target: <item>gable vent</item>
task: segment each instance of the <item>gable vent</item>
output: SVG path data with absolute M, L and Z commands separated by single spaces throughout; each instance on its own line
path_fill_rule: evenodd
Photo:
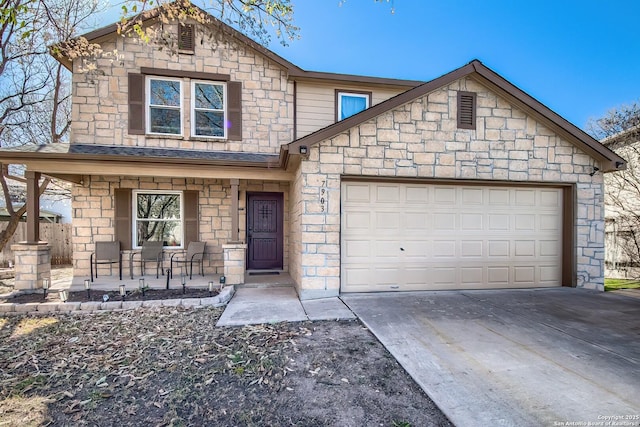
M 178 49 L 182 51 L 189 51 L 193 52 L 195 45 L 195 36 L 194 25 L 188 24 L 183 25 L 179 24 L 178 27 L 179 34 L 178 41 Z
M 457 123 L 457 127 L 463 129 L 476 129 L 476 93 L 470 92 L 465 92 L 459 91 L 458 96 Z

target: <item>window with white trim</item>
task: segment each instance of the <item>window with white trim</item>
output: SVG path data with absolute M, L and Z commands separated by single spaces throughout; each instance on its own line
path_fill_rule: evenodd
M 164 246 L 173 247 L 183 247 L 183 196 L 181 192 L 164 191 L 160 192 L 154 191 L 133 191 L 133 229 L 133 237 L 134 247 L 140 248 L 145 241 L 164 241 Z
M 151 134 L 182 135 L 182 97 L 182 81 L 178 79 L 148 76 L 146 80 L 147 90 L 146 89 L 147 125 L 147 133 Z
M 345 119 L 362 111 L 369 108 L 370 100 L 370 95 L 364 93 L 338 92 L 337 97 L 337 117 L 338 121 Z
M 191 88 L 192 109 L 191 120 L 191 134 L 194 136 L 220 138 L 226 138 L 227 121 L 226 112 L 226 84 L 221 82 L 196 81 L 192 81 Z

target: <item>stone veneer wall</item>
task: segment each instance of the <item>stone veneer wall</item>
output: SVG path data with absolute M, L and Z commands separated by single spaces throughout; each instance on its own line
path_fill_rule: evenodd
M 293 186 L 294 194 L 300 194 L 291 206 L 299 206 L 300 237 L 294 235 L 292 247 L 300 247 L 291 270 L 295 272 L 302 298 L 337 295 L 340 284 L 340 175 L 382 177 L 397 177 L 574 183 L 577 189 L 576 232 L 577 286 L 603 289 L 604 253 L 603 183 L 602 174 L 588 175 L 598 164 L 586 154 L 472 79 L 465 78 L 381 115 L 317 145 L 311 147 L 309 160 L 303 161 Z M 477 92 L 477 130 L 458 129 L 456 121 L 457 90 Z M 320 212 L 318 195 L 324 184 L 328 197 L 325 212 Z
M 73 98 L 71 136 L 71 143 L 134 146 L 202 150 L 255 152 L 277 154 L 282 144 L 290 142 L 293 138 L 293 83 L 288 81 L 286 72 L 279 66 L 245 45 L 232 40 L 214 46 L 205 38 L 201 45 L 202 32 L 196 31 L 196 45 L 194 54 L 169 54 L 166 49 L 160 51 L 157 47 L 145 44 L 134 38 L 125 38 L 114 35 L 113 40 L 100 43 L 104 52 L 117 50 L 118 58 L 108 57 L 97 60 L 97 70 L 82 72 L 82 60 L 74 61 L 72 92 Z M 233 141 L 196 137 L 190 137 L 190 79 L 183 78 L 183 136 L 149 136 L 128 134 L 128 73 L 139 73 L 141 67 L 223 74 L 229 74 L 232 81 L 242 82 L 242 117 L 243 141 Z M 177 31 L 177 25 L 164 25 L 166 31 Z
M 301 290 L 305 273 L 302 262 L 302 254 L 304 249 L 310 251 L 314 248 L 302 244 L 302 213 L 304 209 L 303 200 L 305 189 L 302 177 L 302 165 L 308 162 L 303 162 L 296 171 L 296 175 L 291 187 L 289 208 L 291 221 L 290 223 L 289 244 L 289 273 L 295 283 L 298 294 L 302 295 Z M 305 221 L 308 222 L 313 220 L 311 218 Z M 321 215 L 318 219 L 322 220 Z
M 89 276 L 89 256 L 94 250 L 94 241 L 110 241 L 114 239 L 114 206 L 113 197 L 115 188 L 125 188 L 151 190 L 199 190 L 200 239 L 206 242 L 207 246 L 204 264 L 205 274 L 223 274 L 223 253 L 222 246 L 231 240 L 231 201 L 229 197 L 231 189 L 229 180 L 224 180 L 189 178 L 135 177 L 103 176 L 86 177 L 84 185 L 74 185 L 73 190 L 73 231 L 72 235 L 74 254 L 74 276 Z M 246 191 L 271 191 L 284 193 L 284 269 L 288 270 L 288 256 L 289 216 L 288 211 L 289 183 L 249 181 L 240 180 L 239 189 L 240 207 L 239 224 L 240 231 L 239 236 L 240 241 L 246 241 Z M 170 250 L 166 250 L 165 260 L 169 259 Z M 124 270 L 126 275 L 128 265 L 125 261 Z

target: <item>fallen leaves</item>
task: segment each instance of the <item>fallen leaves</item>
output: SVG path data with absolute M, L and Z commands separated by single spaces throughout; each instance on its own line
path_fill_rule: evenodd
M 7 419 L 16 421 L 8 425 L 142 425 L 157 426 L 180 425 L 389 425 L 390 404 L 403 414 L 408 411 L 416 416 L 414 425 L 430 425 L 421 418 L 426 404 L 419 390 L 380 345 L 356 322 L 266 324 L 234 328 L 215 328 L 222 309 L 210 308 L 187 310 L 180 308 L 159 308 L 116 312 L 40 317 L 26 315 L 1 318 L 0 333 L 0 425 Z M 6 402 L 18 412 L 21 418 L 6 413 Z M 28 334 L 13 333 L 26 326 L 32 328 Z
M 41 317 L 39 318 L 35 317 L 33 318 L 25 318 L 21 319 L 19 323 L 14 327 L 13 333 L 10 338 L 13 339 L 30 334 L 36 330 L 41 328 L 45 328 L 50 325 L 55 324 L 58 320 L 54 318 L 48 317 Z
M 183 406 L 198 405 L 198 412 L 204 413 L 207 406 L 196 402 L 201 389 L 226 384 L 233 378 L 248 387 L 267 387 L 277 390 L 285 387 L 281 382 L 290 368 L 288 354 L 296 351 L 294 339 L 302 332 L 276 325 L 258 325 L 239 328 L 216 328 L 215 323 L 221 313 L 221 309 L 184 310 L 180 308 L 160 308 L 132 311 L 85 314 L 81 316 L 62 315 L 41 317 L 27 315 L 0 319 L 0 398 L 38 394 L 60 405 L 58 416 L 69 416 L 59 423 L 83 420 L 90 408 L 93 413 L 109 410 L 112 404 L 106 402 L 112 397 L 131 403 L 125 409 L 139 415 L 140 411 L 135 403 L 141 395 L 151 397 L 150 387 L 170 383 L 169 378 L 175 376 L 183 382 L 176 387 L 158 386 L 146 407 L 164 411 L 169 408 L 176 413 L 180 412 L 175 401 L 181 401 Z M 163 415 L 157 414 L 159 418 L 151 420 L 151 424 L 163 423 Z

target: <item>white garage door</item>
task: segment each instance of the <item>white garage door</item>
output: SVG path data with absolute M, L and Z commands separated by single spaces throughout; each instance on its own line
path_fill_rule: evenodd
M 351 182 L 342 182 L 341 252 L 341 292 L 361 292 L 401 290 L 469 289 L 548 287 L 561 286 L 562 212 L 562 190 L 555 188 L 423 184 Z

